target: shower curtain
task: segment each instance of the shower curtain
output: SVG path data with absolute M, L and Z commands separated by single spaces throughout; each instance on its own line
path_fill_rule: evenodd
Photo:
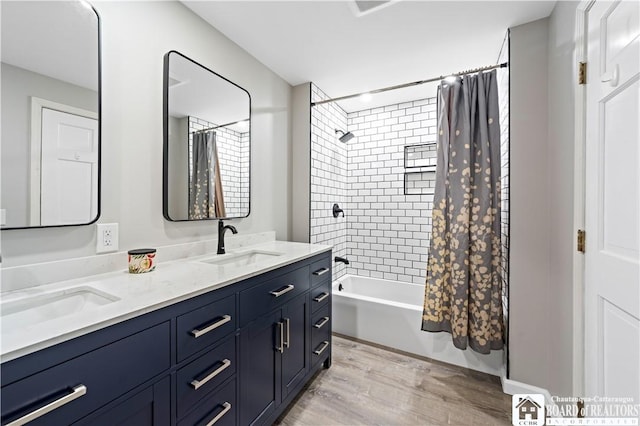
M 221 178 L 220 173 L 215 132 L 210 131 L 208 132 L 197 132 L 193 134 L 192 165 L 192 177 L 190 181 L 190 190 L 189 219 L 221 218 L 226 216 Z
M 439 88 L 439 111 L 436 183 L 432 214 L 432 232 L 428 259 L 422 330 L 434 332 L 445 331 L 451 333 L 454 345 L 460 349 L 470 348 L 484 354 L 503 347 L 503 327 L 500 267 L 501 260 L 500 219 L 500 134 L 496 70 L 467 76 L 450 83 L 443 81 Z

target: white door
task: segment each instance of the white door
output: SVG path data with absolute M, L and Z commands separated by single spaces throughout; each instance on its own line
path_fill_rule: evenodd
M 98 163 L 98 125 L 97 120 L 46 108 L 42 108 L 42 147 L 41 186 L 41 226 L 87 223 L 94 219 L 97 213 Z
M 588 18 L 586 141 L 586 177 L 585 210 L 586 236 L 585 269 L 585 388 L 587 396 L 634 397 L 636 404 L 640 403 L 640 250 L 639 117 L 640 84 L 639 80 L 640 48 L 639 1 L 619 1 L 615 2 L 596 2 L 589 11 Z

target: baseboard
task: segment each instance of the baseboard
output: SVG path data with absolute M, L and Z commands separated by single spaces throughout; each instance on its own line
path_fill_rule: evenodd
M 503 393 L 510 395 L 519 394 L 540 394 L 544 395 L 546 406 L 554 406 L 556 405 L 550 393 L 547 389 L 521 382 L 509 379 L 506 376 L 506 371 L 503 369 L 500 376 Z

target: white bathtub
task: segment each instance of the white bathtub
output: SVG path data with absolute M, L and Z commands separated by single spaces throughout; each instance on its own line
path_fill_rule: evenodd
M 469 349 L 462 351 L 454 347 L 449 333 L 439 333 L 425 332 L 421 330 L 422 306 L 424 298 L 424 285 L 415 284 L 349 275 L 346 275 L 333 283 L 332 324 L 334 332 L 456 365 L 499 376 L 503 365 L 503 351 L 493 351 L 488 355 L 479 354 Z M 342 283 L 343 291 L 337 290 Z

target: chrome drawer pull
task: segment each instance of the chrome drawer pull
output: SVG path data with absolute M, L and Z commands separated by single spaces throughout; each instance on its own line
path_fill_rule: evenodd
M 325 267 L 313 272 L 313 275 L 319 276 L 323 275 L 329 271 L 329 268 Z
M 232 319 L 230 315 L 223 315 L 221 320 L 217 321 L 203 329 L 199 330 L 200 329 L 195 329 L 191 331 L 191 334 L 196 338 L 197 338 L 223 325 L 231 321 L 231 319 Z
M 319 329 L 323 327 L 329 320 L 329 317 L 323 317 L 320 321 L 315 324 L 314 325 L 315 328 Z
M 81 384 L 73 388 L 71 393 L 56 400 L 42 407 L 37 409 L 22 417 L 12 422 L 5 425 L 6 426 L 18 426 L 23 425 L 36 419 L 69 403 L 87 393 L 87 387 Z
M 316 302 L 320 302 L 327 298 L 329 295 L 329 293 L 324 292 L 320 295 L 316 296 L 313 300 Z
M 290 320 L 289 318 L 285 318 L 284 321 L 285 321 L 286 329 L 286 340 L 284 343 L 284 347 L 289 348 L 290 346 Z
M 294 285 L 293 284 L 289 284 L 284 288 L 282 290 L 276 291 L 275 290 L 270 292 L 270 294 L 276 297 L 279 297 L 285 294 L 294 289 Z
M 211 426 L 215 424 L 221 418 L 232 408 L 232 406 L 229 402 L 225 402 L 221 405 L 225 408 L 209 422 L 205 425 L 207 426 Z
M 323 341 L 322 346 L 323 344 L 323 347 L 314 351 L 314 354 L 318 355 L 322 354 L 323 351 L 329 346 L 329 342 L 327 341 Z
M 280 342 L 279 346 L 276 347 L 276 350 L 281 353 L 285 352 L 284 351 L 284 326 L 283 322 L 278 322 L 279 329 L 280 335 Z
M 231 361 L 227 359 L 224 359 L 221 366 L 212 372 L 202 379 L 200 380 L 195 379 L 190 383 L 196 391 L 198 389 L 223 371 L 231 365 Z

